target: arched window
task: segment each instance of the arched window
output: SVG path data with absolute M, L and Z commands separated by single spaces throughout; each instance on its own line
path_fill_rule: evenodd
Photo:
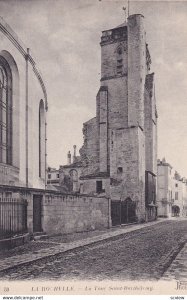
M 11 165 L 12 163 L 12 76 L 10 68 L 6 60 L 1 56 L 0 57 L 0 162 L 3 163 Z
M 44 109 L 44 104 L 43 100 L 41 100 L 39 106 L 39 177 L 45 178 L 45 126 Z

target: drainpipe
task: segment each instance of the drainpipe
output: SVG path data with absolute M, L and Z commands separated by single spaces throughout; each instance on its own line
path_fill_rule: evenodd
M 46 115 L 46 111 L 45 114 L 45 191 L 47 187 L 47 122 L 46 117 L 47 119 Z
M 108 198 L 108 228 L 111 228 L 111 200 L 112 199 Z
M 25 124 L 26 122 L 25 127 L 25 134 L 26 142 L 25 140 L 26 150 L 26 187 L 28 187 L 28 64 L 29 52 L 29 48 L 27 48 L 27 54 L 25 58 L 26 60 L 26 117 Z

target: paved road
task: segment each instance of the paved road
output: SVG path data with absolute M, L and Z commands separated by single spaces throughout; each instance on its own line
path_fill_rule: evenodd
M 128 233 L 118 237 L 92 245 L 81 248 L 64 253 L 22 266 L 11 269 L 0 273 L 0 279 L 6 279 L 20 280 L 29 279 L 46 280 L 50 279 L 57 280 L 99 280 L 103 279 L 116 280 L 152 280 L 159 279 L 168 266 L 171 262 L 171 258 L 176 256 L 177 253 L 182 245 L 181 240 L 186 236 L 187 220 L 179 221 L 168 221 L 149 227 L 141 229 L 137 231 Z

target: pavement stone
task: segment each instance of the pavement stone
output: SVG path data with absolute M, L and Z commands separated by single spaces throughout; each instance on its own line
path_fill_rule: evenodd
M 160 220 L 149 222 L 151 223 L 137 224 L 128 226 L 124 226 L 120 227 L 114 231 L 110 231 L 106 233 L 103 233 L 94 237 L 90 237 L 80 240 L 74 242 L 64 243 L 57 244 L 56 246 L 49 246 L 48 248 L 40 249 L 36 251 L 19 255 L 8 257 L 2 258 L 4 259 L 0 261 L 0 272 L 21 265 L 36 261 L 41 259 L 44 258 L 52 256 L 78 248 L 99 242 L 109 239 L 131 232 L 144 228 L 148 227 L 153 226 L 161 222 L 163 222 L 167 219 L 160 219 Z
M 187 280 L 187 244 L 186 242 L 184 246 L 179 253 L 173 261 L 169 267 L 163 275 L 161 279 L 162 280 L 172 280 L 183 281 Z

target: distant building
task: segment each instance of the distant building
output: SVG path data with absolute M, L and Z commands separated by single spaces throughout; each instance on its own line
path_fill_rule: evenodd
M 47 185 L 59 185 L 59 180 L 60 182 L 59 175 L 59 170 L 55 168 L 52 168 L 48 167 L 47 172 Z
M 158 216 L 162 217 L 183 216 L 187 216 L 187 179 L 183 178 L 174 170 L 170 164 L 166 162 L 165 158 L 161 159 L 163 160 L 158 160 L 157 169 L 158 167 L 157 174 L 157 198 L 158 212 Z
M 80 177 L 82 173 L 82 163 L 80 158 L 81 157 L 76 155 L 76 145 L 74 145 L 74 152 L 72 160 L 70 151 L 68 152 L 67 157 L 67 164 L 59 167 L 60 181 L 60 186 L 67 188 L 67 191 L 70 192 L 74 193 L 78 193 L 82 192 L 81 189 Z

